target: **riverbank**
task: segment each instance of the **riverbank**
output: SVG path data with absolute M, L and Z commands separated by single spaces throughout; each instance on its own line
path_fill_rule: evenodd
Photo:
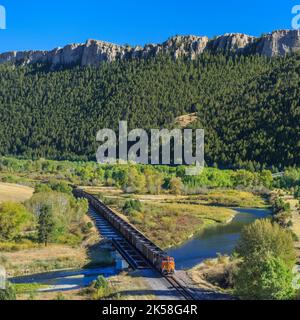
M 225 224 L 232 220 L 236 213 L 234 210 L 227 208 L 222 208 L 210 206 L 172 203 L 147 203 L 141 212 L 138 212 L 129 217 L 129 221 L 148 237 L 154 241 L 158 245 L 165 249 L 182 244 L 187 240 L 191 238 L 197 233 L 209 227 L 221 224 Z
M 182 270 L 190 269 L 207 259 L 216 258 L 220 254 L 225 254 L 230 255 L 233 251 L 239 238 L 241 230 L 244 226 L 253 222 L 257 219 L 265 218 L 270 215 L 270 211 L 265 209 L 241 208 L 235 208 L 236 214 L 229 224 L 220 224 L 206 228 L 197 233 L 194 237 L 180 246 L 176 246 L 168 250 L 168 254 L 174 257 L 176 262 L 176 268 Z
M 250 204 L 257 208 L 265 208 L 267 205 L 265 199 L 248 191 L 225 189 L 208 190 L 199 195 L 183 195 L 161 194 L 160 195 L 128 194 L 124 193 L 121 189 L 99 187 L 101 188 L 87 188 L 87 192 L 92 192 L 118 213 L 123 218 L 135 226 L 156 244 L 164 249 L 175 247 L 184 243 L 198 234 L 208 229 L 229 224 L 233 220 L 237 213 L 235 209 L 230 207 L 237 206 L 246 207 Z M 139 211 L 124 212 L 123 207 L 130 200 L 139 201 L 141 205 Z
M 79 269 L 87 267 L 95 267 L 112 265 L 114 261 L 111 255 L 111 246 L 103 239 L 94 226 L 93 226 L 80 245 L 73 246 L 62 244 L 48 244 L 47 248 L 44 245 L 31 242 L 24 242 L 24 244 L 13 243 L 1 244 L 0 242 L 0 264 L 4 266 L 7 272 L 8 277 L 22 276 L 60 270 L 71 269 Z M 85 223 L 89 223 L 93 224 L 92 220 L 87 215 L 84 218 Z
M 85 299 L 82 290 L 88 286 L 97 279 L 100 274 L 107 278 L 112 277 L 119 272 L 113 267 L 101 267 L 103 268 L 81 269 L 72 269 L 55 271 L 38 274 L 34 274 L 26 276 L 10 278 L 10 282 L 15 286 L 19 300 L 27 299 L 29 295 L 34 295 L 35 299 L 42 300 L 51 297 L 55 299 L 58 294 L 60 294 L 72 299 Z
M 225 295 L 229 299 L 234 299 L 232 290 L 233 282 L 233 275 L 237 267 L 238 260 L 230 258 L 229 256 L 224 256 L 220 255 L 218 258 L 208 259 L 204 261 L 190 269 L 186 271 L 186 275 L 191 282 L 198 288 L 205 291 L 210 291 L 220 295 Z
M 213 206 L 229 207 L 250 208 L 264 208 L 268 207 L 266 199 L 261 196 L 254 194 L 251 192 L 242 190 L 224 189 L 216 189 L 214 190 L 210 190 L 204 191 L 200 194 L 196 195 L 191 195 L 186 197 L 179 202 L 183 203 L 198 204 Z

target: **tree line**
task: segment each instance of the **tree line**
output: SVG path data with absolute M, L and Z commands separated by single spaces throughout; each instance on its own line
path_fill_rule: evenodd
M 196 112 L 198 120 L 189 127 L 205 128 L 205 156 L 207 164 L 221 167 L 248 168 L 262 169 L 273 166 L 281 170 L 285 166 L 300 165 L 300 116 L 299 99 L 300 95 L 299 58 L 297 54 L 284 57 L 270 58 L 259 56 L 243 56 L 206 52 L 196 60 L 180 59 L 174 61 L 171 57 L 162 55 L 155 58 L 104 63 L 97 67 L 76 67 L 53 71 L 48 70 L 45 66 L 22 66 L 0 65 L 0 155 L 15 155 L 35 159 L 42 157 L 60 160 L 94 160 L 97 147 L 95 139 L 97 131 L 103 128 L 117 129 L 119 120 L 128 120 L 129 129 L 140 128 L 171 128 L 176 126 L 176 117 L 187 113 Z

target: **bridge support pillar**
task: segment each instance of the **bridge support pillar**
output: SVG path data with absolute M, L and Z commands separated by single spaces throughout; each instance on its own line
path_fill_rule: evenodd
M 116 264 L 116 268 L 118 271 L 126 269 L 128 269 L 129 265 L 128 264 L 120 254 L 118 251 L 114 251 L 114 257 Z

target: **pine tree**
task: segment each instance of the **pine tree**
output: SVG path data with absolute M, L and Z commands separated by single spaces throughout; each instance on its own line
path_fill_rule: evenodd
M 43 205 L 40 211 L 39 219 L 38 224 L 38 239 L 40 243 L 44 243 L 46 247 L 47 246 L 53 234 L 55 226 L 54 218 L 53 214 L 52 209 L 49 205 Z

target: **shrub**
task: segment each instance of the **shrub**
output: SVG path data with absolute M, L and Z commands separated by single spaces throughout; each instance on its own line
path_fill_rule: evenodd
M 290 204 L 286 202 L 281 198 L 275 198 L 275 200 L 273 200 L 273 221 L 277 223 L 282 227 L 284 228 L 288 228 L 292 226 L 292 214 L 290 206 Z
M 54 299 L 54 300 L 58 301 L 62 301 L 66 300 L 65 296 L 61 293 L 58 293 Z
M 170 192 L 173 194 L 178 195 L 182 193 L 184 185 L 183 184 L 181 178 L 174 177 L 170 179 L 170 184 L 169 182 L 170 186 L 169 186 L 170 188 Z
M 93 224 L 92 222 L 88 222 L 84 224 L 83 224 L 81 228 L 81 230 L 84 234 L 88 234 L 91 230 L 93 228 Z
M 92 296 L 94 300 L 98 300 L 107 297 L 112 294 L 112 290 L 110 286 L 108 281 L 106 280 L 104 276 L 100 275 L 92 284 L 91 286 Z
M 259 256 L 254 260 L 250 262 L 249 260 L 243 262 L 241 265 L 235 281 L 236 284 L 235 291 L 238 296 L 244 299 L 260 299 L 285 300 L 294 298 L 295 294 L 295 291 L 292 285 L 292 281 L 294 276 L 291 269 L 289 268 L 281 258 L 268 254 L 266 258 Z
M 269 220 L 258 220 L 243 229 L 236 251 L 242 259 L 235 280 L 235 292 L 239 297 L 247 299 L 289 299 L 293 297 L 295 293 L 292 287 L 292 280 L 293 278 L 292 269 L 296 261 L 296 256 L 292 236 L 290 232 L 281 228 L 278 224 L 273 223 Z
M 128 215 L 134 214 L 132 213 L 135 211 L 141 211 L 142 205 L 141 207 L 141 202 L 138 200 L 127 200 L 124 205 L 123 207 L 123 211 Z
M 51 191 L 51 187 L 50 186 L 46 184 L 40 183 L 41 184 L 37 184 L 35 187 L 35 189 L 34 193 L 46 192 L 50 192 Z
M 287 265 L 292 268 L 296 261 L 296 256 L 292 236 L 290 232 L 281 228 L 278 224 L 274 223 L 267 219 L 260 220 L 257 220 L 243 229 L 236 251 L 244 259 L 248 261 L 252 261 L 257 258 L 257 255 L 264 257 L 269 254 L 279 257 Z
M 0 239 L 9 241 L 13 240 L 17 237 L 21 236 L 21 233 L 32 219 L 32 216 L 23 205 L 19 203 L 8 202 L 4 202 L 0 204 Z
M 50 181 L 50 186 L 53 191 L 56 191 L 62 193 L 66 193 L 71 194 L 72 192 L 72 187 L 65 182 L 61 181 Z
M 39 222 L 42 212 L 42 208 L 49 207 L 51 210 L 53 216 L 51 219 L 54 224 L 51 234 L 51 240 L 54 242 L 74 244 L 78 243 L 80 237 L 84 214 L 88 211 L 88 203 L 86 199 L 75 199 L 72 195 L 52 191 L 50 192 L 45 192 L 34 194 L 32 198 L 26 202 L 26 206 L 36 217 Z
M 2 290 L 1 288 L 0 293 L 0 301 L 7 300 L 16 300 L 16 293 L 15 289 L 11 284 L 7 282 L 6 287 L 6 289 Z
M 66 182 L 60 181 L 51 181 L 48 183 L 41 183 L 36 185 L 35 189 L 35 193 L 45 192 L 54 191 L 71 194 L 72 192 L 72 187 L 67 184 Z

